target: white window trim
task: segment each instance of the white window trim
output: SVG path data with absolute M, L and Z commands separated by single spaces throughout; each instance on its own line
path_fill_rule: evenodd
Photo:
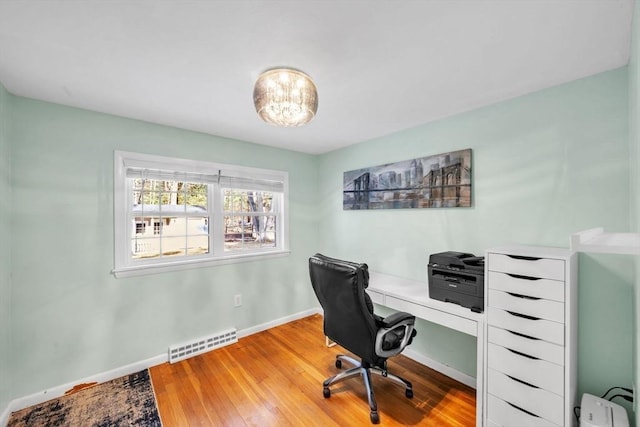
M 264 259 L 276 258 L 289 255 L 288 172 L 217 163 L 175 158 L 121 151 L 115 150 L 114 155 L 114 268 L 112 273 L 119 278 L 182 270 L 199 267 L 205 267 Z M 216 174 L 220 171 L 241 176 L 247 176 L 255 179 L 283 181 L 283 193 L 280 220 L 277 226 L 278 234 L 276 248 L 228 253 L 221 251 L 222 244 L 210 237 L 210 254 L 184 259 L 173 259 L 164 261 L 132 262 L 130 255 L 130 226 L 128 218 L 129 196 L 130 190 L 127 186 L 126 170 L 132 167 L 178 171 L 196 174 Z M 213 212 L 208 212 L 211 216 L 210 225 L 212 231 L 210 236 L 222 236 L 222 221 L 214 215 L 222 213 L 217 209 Z M 212 190 L 210 185 L 209 195 L 215 206 L 221 206 L 220 191 Z

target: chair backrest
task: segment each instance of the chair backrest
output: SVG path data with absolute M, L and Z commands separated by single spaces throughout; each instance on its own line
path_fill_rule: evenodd
M 375 344 L 377 328 L 371 309 L 367 304 L 365 289 L 368 284 L 368 268 L 366 264 L 360 264 L 339 260 L 316 254 L 309 259 L 309 268 L 312 285 L 316 295 L 324 311 L 324 332 L 329 338 L 369 363 L 375 363 L 378 358 L 375 354 Z

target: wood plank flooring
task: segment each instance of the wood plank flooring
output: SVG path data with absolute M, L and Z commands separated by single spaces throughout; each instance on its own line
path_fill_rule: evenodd
M 150 369 L 163 427 L 189 426 L 370 426 L 368 403 L 364 386 L 360 378 L 353 378 L 333 387 L 331 397 L 325 400 L 322 393 L 322 381 L 339 371 L 335 366 L 335 355 L 344 351 L 338 346 L 326 348 L 322 331 L 322 316 L 315 315 L 240 339 L 238 343 L 173 364 L 164 363 Z M 475 426 L 475 390 L 453 380 L 404 356 L 400 355 L 388 360 L 389 371 L 404 377 L 413 383 L 414 399 L 405 398 L 404 388 L 376 375 L 373 379 L 381 426 Z

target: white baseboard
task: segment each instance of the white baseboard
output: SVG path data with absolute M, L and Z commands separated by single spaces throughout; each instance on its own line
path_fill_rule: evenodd
M 120 367 L 85 378 L 48 389 L 26 396 L 12 400 L 0 418 L 0 425 L 5 426 L 11 413 L 49 400 L 63 396 L 65 392 L 71 389 L 78 384 L 93 383 L 93 382 L 100 383 L 131 374 L 168 361 L 168 354 L 161 355 Z
M 100 383 L 134 373 L 163 363 L 168 362 L 168 353 L 160 355 L 85 378 L 48 389 L 23 397 L 14 399 L 0 415 L 0 426 L 6 426 L 11 413 L 49 400 L 63 396 L 65 392 L 80 384 L 96 382 Z M 445 375 L 470 387 L 476 388 L 476 379 L 455 369 L 434 360 L 422 354 L 407 348 L 402 354 Z M 322 314 L 322 309 L 314 308 L 238 331 L 238 338 L 244 337 L 296 320 L 315 314 Z
M 11 413 L 56 398 L 63 396 L 65 392 L 80 384 L 96 382 L 100 383 L 108 381 L 146 369 L 163 363 L 168 362 L 168 352 L 154 357 L 117 368 L 85 378 L 48 389 L 23 397 L 12 400 L 0 415 L 0 426 L 6 426 Z M 322 312 L 320 308 L 314 308 L 252 327 L 238 331 L 238 337 L 245 337 L 289 322 Z
M 9 416 L 11 412 L 10 405 L 10 403 L 0 415 L 0 426 L 6 426 L 8 423 Z
M 461 372 L 451 367 L 441 363 L 428 357 L 423 354 L 419 353 L 408 348 L 405 348 L 401 354 L 435 370 L 457 381 L 475 389 L 476 389 L 476 378 Z
M 315 308 L 300 312 L 268 322 L 248 328 L 243 329 L 239 330 L 237 334 L 239 338 L 245 337 L 277 326 L 315 314 L 322 314 L 322 310 L 319 308 Z

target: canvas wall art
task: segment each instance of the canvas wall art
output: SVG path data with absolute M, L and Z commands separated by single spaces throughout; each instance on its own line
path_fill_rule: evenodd
M 343 210 L 379 209 L 430 208 L 470 207 L 472 191 L 471 149 L 456 151 L 367 168 L 344 172 L 343 185 Z

